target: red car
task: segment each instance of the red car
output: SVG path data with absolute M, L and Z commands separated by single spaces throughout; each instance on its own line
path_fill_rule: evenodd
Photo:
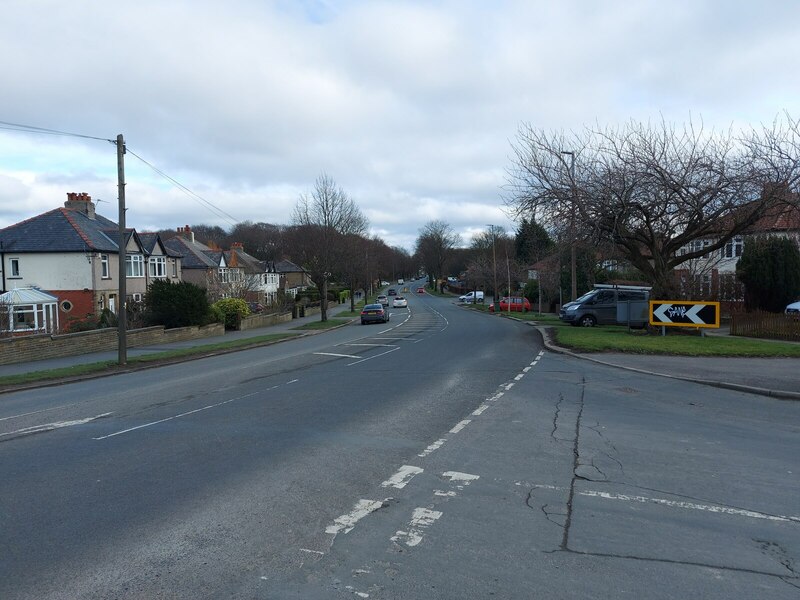
M 499 312 L 509 312 L 509 308 L 511 312 L 526 312 L 531 310 L 531 306 L 529 300 L 523 297 L 511 297 L 513 298 L 503 297 L 499 303 Z M 489 312 L 495 312 L 496 308 L 493 302 L 489 307 Z M 510 305 L 508 304 L 510 299 Z
M 423 294 L 425 293 L 425 289 L 424 287 L 420 287 L 416 290 L 418 294 Z

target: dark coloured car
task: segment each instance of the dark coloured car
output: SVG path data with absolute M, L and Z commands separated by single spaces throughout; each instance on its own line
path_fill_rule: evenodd
M 389 311 L 381 304 L 367 304 L 362 310 L 360 316 L 362 325 L 370 323 L 385 323 L 389 321 Z
M 394 288 L 390 288 L 387 293 L 388 296 L 393 296 L 397 294 L 397 292 Z

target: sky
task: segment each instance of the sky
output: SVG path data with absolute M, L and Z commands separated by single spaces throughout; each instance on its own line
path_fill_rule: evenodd
M 67 192 L 86 192 L 96 200 L 98 213 L 118 221 L 116 149 L 108 141 L 123 133 L 129 152 L 125 158 L 127 225 L 143 232 L 192 224 L 230 226 L 241 221 L 289 224 L 299 196 L 311 192 L 316 178 L 325 172 L 355 201 L 370 222 L 370 234 L 411 251 L 421 228 L 433 219 L 447 222 L 466 244 L 493 224 L 512 232 L 518 227 L 504 203 L 514 141 L 521 125 L 566 133 L 639 121 L 699 122 L 718 129 L 741 129 L 768 124 L 784 112 L 800 117 L 800 0 L 519 0 L 297 0 L 139 0 L 132 2 L 5 0 L 2 7 L 0 122 L 29 125 L 88 137 L 35 134 L 11 130 L 0 123 L 0 228 L 63 205 Z

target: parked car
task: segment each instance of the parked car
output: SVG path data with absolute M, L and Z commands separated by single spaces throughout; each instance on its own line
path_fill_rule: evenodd
M 516 312 L 526 312 L 531 310 L 531 306 L 529 300 L 524 297 L 502 297 L 499 302 L 499 312 Z M 496 312 L 495 303 L 491 303 L 489 307 L 489 312 Z
M 459 302 L 466 303 L 484 302 L 484 291 L 473 291 L 459 297 Z
M 364 325 L 370 323 L 385 323 L 389 321 L 389 314 L 382 304 L 369 304 L 364 306 L 360 314 L 361 324 Z
M 393 296 L 397 294 L 397 292 L 394 288 L 390 288 L 387 293 L 388 296 Z
M 559 319 L 576 326 L 591 327 L 600 324 L 617 324 L 617 312 L 618 304 L 625 303 L 634 303 L 642 309 L 639 313 L 630 317 L 630 325 L 634 327 L 644 327 L 648 322 L 649 318 L 646 307 L 651 287 L 597 284 L 593 289 L 574 301 L 564 304 L 559 313 Z
M 389 302 L 388 297 L 385 295 L 379 295 L 377 298 L 377 303 L 384 306 L 388 306 Z
M 792 303 L 786 306 L 785 311 L 786 314 L 800 314 L 800 301 Z
M 392 306 L 395 308 L 406 307 L 407 307 L 407 301 L 405 297 L 401 296 L 396 296 L 393 300 Z
M 264 308 L 265 307 L 261 304 L 257 302 L 249 302 L 248 305 L 249 309 L 252 314 L 255 314 L 263 312 Z

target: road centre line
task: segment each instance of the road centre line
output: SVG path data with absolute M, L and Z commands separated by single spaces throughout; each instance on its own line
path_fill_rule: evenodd
M 480 416 L 485 410 L 489 408 L 489 404 L 482 404 L 482 405 L 477 408 L 479 409 L 477 409 L 471 413 L 474 416 Z
M 455 425 L 448 433 L 455 434 L 462 430 L 470 423 L 471 423 L 471 420 L 462 420 L 462 421 Z
M 410 520 L 408 531 L 397 531 L 395 535 L 390 538 L 395 542 L 404 542 L 407 546 L 412 547 L 417 545 L 423 540 L 423 531 L 442 516 L 443 512 L 424 508 L 417 508 L 413 511 L 411 522 Z
M 349 358 L 356 359 L 361 357 L 356 355 L 341 354 L 337 353 L 321 352 L 315 352 L 312 354 L 317 355 L 328 356 L 345 358 Z
M 405 487 L 415 475 L 422 473 L 424 470 L 418 467 L 408 465 L 404 465 L 391 477 L 382 483 L 380 487 L 393 487 L 397 489 L 401 489 Z
M 427 456 L 433 452 L 441 447 L 447 440 L 446 438 L 441 438 L 435 442 L 427 447 L 422 453 L 418 454 L 418 456 L 423 458 Z
M 390 344 L 368 343 L 343 343 L 336 346 L 353 346 L 374 347 L 397 347 L 397 344 Z
M 262 392 L 260 391 L 233 398 L 217 403 L 158 420 L 115 432 L 101 437 L 91 438 L 94 440 L 99 441 L 145 428 L 172 420 L 180 418 L 224 405 L 239 400 L 254 396 Z M 288 383 L 292 383 L 298 380 L 294 380 Z
M 514 381 L 518 381 L 520 380 L 524 377 L 524 373 L 519 373 L 521 374 L 516 375 L 514 379 L 516 380 Z

